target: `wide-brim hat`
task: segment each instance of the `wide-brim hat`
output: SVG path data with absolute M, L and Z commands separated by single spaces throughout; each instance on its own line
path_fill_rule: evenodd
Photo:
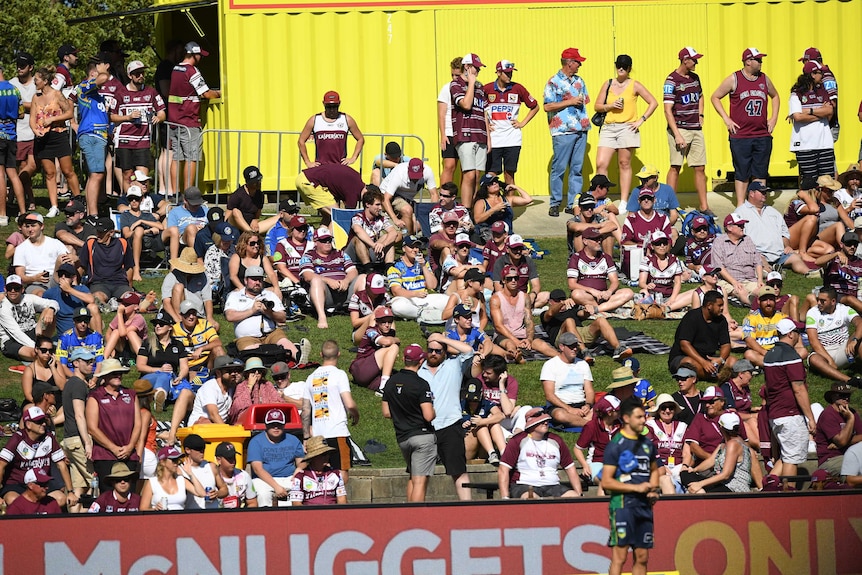
M 137 379 L 133 384 L 133 388 L 138 398 L 139 397 L 147 397 L 152 395 L 155 393 L 155 389 L 152 385 L 151 382 L 145 379 Z
M 171 267 L 184 273 L 195 274 L 204 273 L 205 269 L 204 265 L 198 261 L 197 255 L 193 248 L 187 247 L 182 250 L 179 258 L 172 258 L 169 262 Z
M 130 368 L 123 366 L 119 360 L 115 358 L 110 358 L 104 360 L 101 364 L 99 375 L 100 378 L 104 378 L 115 373 L 127 373 Z
M 856 163 L 850 165 L 846 171 L 842 173 L 838 177 L 838 181 L 846 188 L 848 184 L 847 183 L 851 178 L 856 179 L 862 180 L 862 170 L 860 170 L 860 164 Z
M 309 461 L 315 457 L 335 450 L 325 443 L 325 438 L 322 436 L 313 436 L 306 442 L 306 456 L 301 460 L 305 462 Z
M 849 395 L 853 392 L 853 387 L 846 383 L 842 382 L 834 382 L 831 388 L 824 393 L 824 398 L 826 402 L 830 404 L 834 402 L 837 395 Z
M 682 411 L 682 407 L 677 403 L 671 395 L 666 393 L 658 394 L 655 405 L 647 410 L 650 414 L 655 415 L 659 413 L 661 406 L 666 404 L 671 403 L 675 406 L 674 411 L 675 411 L 675 415 L 680 413 Z
M 107 479 L 120 479 L 133 476 L 137 476 L 139 472 L 129 469 L 126 463 L 122 462 L 115 462 L 111 468 L 111 473 L 104 478 Z
M 641 378 L 635 377 L 631 368 L 626 366 L 622 366 L 613 370 L 612 375 L 612 382 L 605 388 L 608 390 L 616 389 L 635 384 L 639 382 Z

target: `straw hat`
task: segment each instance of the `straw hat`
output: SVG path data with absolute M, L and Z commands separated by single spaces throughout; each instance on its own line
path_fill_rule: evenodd
M 839 175 L 838 179 L 842 186 L 846 188 L 848 184 L 848 180 L 852 177 L 852 178 L 862 180 L 862 170 L 860 170 L 860 166 L 857 162 L 849 166 L 847 170 Z
M 636 384 L 641 380 L 634 376 L 631 367 L 622 366 L 612 371 L 612 382 L 605 388 L 608 390 L 616 389 L 630 385 Z
M 680 413 L 682 411 L 682 407 L 677 403 L 671 395 L 666 393 L 662 393 L 657 397 L 656 401 L 655 406 L 647 410 L 650 414 L 657 415 L 662 405 L 669 404 L 669 403 L 674 405 L 674 411 L 675 415 Z
M 125 373 L 129 371 L 129 368 L 122 365 L 119 360 L 112 358 L 103 360 L 99 374 L 99 378 L 104 378 L 113 373 Z
M 171 259 L 170 262 L 171 267 L 184 273 L 195 274 L 204 273 L 205 269 L 203 264 L 198 262 L 197 254 L 194 249 L 195 248 L 187 247 L 181 251 L 180 257 Z
M 324 436 L 313 436 L 306 442 L 307 452 L 302 461 L 307 462 L 319 455 L 322 455 L 335 449 L 326 444 Z

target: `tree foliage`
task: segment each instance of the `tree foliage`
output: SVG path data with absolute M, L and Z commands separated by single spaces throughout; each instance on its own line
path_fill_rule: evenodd
M 79 71 L 86 63 L 87 58 L 97 52 L 102 41 L 115 38 L 128 54 L 127 62 L 138 58 L 153 69 L 159 60 L 151 46 L 154 41 L 152 14 L 122 18 L 115 17 L 72 25 L 66 22 L 71 19 L 143 8 L 153 5 L 152 0 L 71 0 L 64 2 L 37 0 L 7 0 L 0 15 L 0 61 L 7 65 L 7 78 L 13 75 L 16 54 L 22 50 L 32 54 L 38 66 L 57 63 L 56 53 L 59 46 L 67 43 L 79 48 Z

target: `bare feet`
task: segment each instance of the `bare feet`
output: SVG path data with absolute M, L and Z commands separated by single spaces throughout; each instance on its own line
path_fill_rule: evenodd
M 320 320 L 319 320 L 317 325 L 318 329 L 328 329 L 328 323 L 326 319 L 322 319 Z
M 134 269 L 133 267 L 133 280 L 134 282 L 138 282 L 142 281 L 142 278 L 140 273 L 140 269 L 139 267 L 135 267 Z

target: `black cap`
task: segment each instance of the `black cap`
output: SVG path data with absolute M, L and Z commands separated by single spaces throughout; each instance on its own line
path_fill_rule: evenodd
M 244 178 L 246 182 L 259 182 L 264 178 L 260 171 L 256 166 L 249 166 L 244 169 L 243 174 Z
M 817 179 L 811 176 L 804 176 L 801 181 L 800 186 L 800 190 L 810 190 L 818 188 Z
M 103 234 L 109 231 L 113 231 L 115 228 L 113 220 L 110 218 L 100 218 L 95 222 L 95 227 L 97 234 Z
M 474 401 L 480 401 L 482 397 L 482 384 L 480 380 L 476 378 L 471 378 L 467 380 L 465 388 L 465 398 L 467 402 Z
M 279 211 L 283 211 L 289 214 L 294 214 L 298 213 L 300 209 L 298 205 L 290 198 L 287 198 L 280 201 L 279 206 Z
M 200 435 L 196 434 L 189 434 L 183 441 L 183 448 L 189 449 L 193 449 L 201 452 L 205 451 L 206 446 L 206 442 Z
M 614 187 L 617 185 L 608 179 L 606 175 L 600 174 L 595 176 L 591 180 L 591 187 Z
M 210 208 L 207 212 L 207 219 L 210 224 L 215 224 L 224 221 L 224 211 L 221 207 L 215 206 Z
M 61 60 L 66 56 L 72 54 L 77 54 L 79 50 L 72 45 L 68 44 L 64 44 L 58 48 L 57 55 L 58 59 Z
M 237 453 L 235 447 L 232 443 L 228 442 L 221 442 L 215 449 L 215 457 L 221 457 L 232 462 L 235 462 Z
M 155 316 L 152 318 L 151 323 L 156 324 L 173 325 L 174 321 L 172 317 L 163 309 L 159 309 Z
M 477 281 L 484 282 L 486 276 L 479 269 L 475 268 L 471 268 L 466 271 L 464 278 L 465 282 Z
M 579 207 L 594 206 L 596 205 L 596 201 L 594 197 L 590 194 L 584 194 L 580 195 L 578 202 Z
M 555 301 L 561 301 L 567 299 L 566 292 L 561 289 L 553 289 L 549 295 L 549 299 Z
M 92 318 L 91 314 L 87 307 L 81 307 L 75 309 L 73 313 L 73 319 L 86 318 Z
M 28 66 L 35 66 L 35 61 L 32 55 L 27 52 L 22 51 L 18 53 L 16 59 L 16 67 L 21 68 Z
M 70 200 L 64 208 L 64 212 L 67 214 L 73 214 L 78 212 L 82 212 L 86 213 L 86 208 L 80 200 L 74 199 Z

